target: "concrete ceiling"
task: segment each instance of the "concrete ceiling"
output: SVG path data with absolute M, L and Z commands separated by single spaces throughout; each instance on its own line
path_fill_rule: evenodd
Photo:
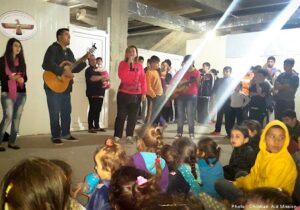
M 233 0 L 143 0 L 129 0 L 129 4 L 128 35 L 133 35 L 157 33 L 169 31 L 181 31 L 191 33 L 200 33 L 208 30 L 213 27 L 216 22 L 226 10 Z M 273 19 L 287 4 L 291 0 L 240 0 L 236 8 L 231 15 L 221 27 L 219 33 L 227 34 L 230 33 L 237 33 L 262 30 L 266 25 L 270 23 Z M 66 5 L 70 7 L 71 21 L 72 23 L 89 27 L 95 27 L 95 18 L 97 11 L 97 0 L 47 0 L 49 2 Z M 285 28 L 291 28 L 300 27 L 300 13 L 298 10 L 285 26 Z

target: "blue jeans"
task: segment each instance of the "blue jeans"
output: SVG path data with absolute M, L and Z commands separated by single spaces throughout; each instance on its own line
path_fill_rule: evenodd
M 187 115 L 187 119 L 188 123 L 189 131 L 190 134 L 194 134 L 194 123 L 196 110 L 197 104 L 197 96 L 183 95 L 182 95 L 177 98 L 178 122 L 177 125 L 177 132 L 178 134 L 182 134 L 183 133 L 183 129 L 186 113 Z
M 8 97 L 8 93 L 6 92 L 2 92 L 1 95 L 1 102 L 3 110 L 3 118 L 0 124 L 0 144 L 2 143 L 3 137 L 5 132 L 10 124 L 11 124 L 11 129 L 10 133 L 9 144 L 14 144 L 16 140 L 19 129 L 20 121 L 24 105 L 26 101 L 26 93 L 17 93 L 17 96 L 16 101 L 14 101 Z
M 52 139 L 66 138 L 70 136 L 71 113 L 71 99 L 70 92 L 60 93 L 56 93 L 50 90 L 46 89 L 45 90 L 46 94 L 50 120 L 50 124 L 51 132 Z

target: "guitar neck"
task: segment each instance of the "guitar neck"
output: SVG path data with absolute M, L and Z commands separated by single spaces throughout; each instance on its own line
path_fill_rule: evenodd
M 71 67 L 72 70 L 78 66 L 80 64 L 84 62 L 84 59 L 85 61 L 88 55 L 88 53 L 86 53 L 86 54 L 74 62 Z

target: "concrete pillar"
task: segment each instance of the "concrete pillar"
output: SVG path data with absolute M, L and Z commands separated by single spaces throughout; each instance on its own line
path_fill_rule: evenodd
M 120 61 L 124 59 L 124 53 L 127 46 L 128 26 L 128 0 L 98 0 L 97 14 L 97 18 L 98 28 L 101 30 L 109 30 L 110 40 L 110 68 L 111 88 L 109 92 L 108 121 L 109 127 L 113 128 L 117 111 L 116 100 L 116 96 L 118 88 L 120 82 L 118 76 L 118 65 Z M 110 18 L 110 26 L 107 25 L 107 19 Z

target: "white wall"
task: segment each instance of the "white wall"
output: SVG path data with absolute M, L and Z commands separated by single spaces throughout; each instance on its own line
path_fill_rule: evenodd
M 233 35 L 213 37 L 205 46 L 197 58 L 195 63 L 197 68 L 201 68 L 202 63 L 207 61 L 211 63 L 212 67 L 222 72 L 223 67 L 228 65 L 232 67 L 234 71 L 247 71 L 251 65 L 265 65 L 268 56 L 274 55 L 276 59 L 276 63 L 275 66 L 283 71 L 283 61 L 287 58 L 291 57 L 295 59 L 295 65 L 294 69 L 300 74 L 300 45 L 297 44 L 300 36 L 300 29 L 290 29 L 288 30 L 282 30 L 275 34 L 269 35 L 262 43 L 257 43 L 257 41 L 265 32 L 246 33 Z M 186 53 L 189 54 L 193 53 L 203 40 L 201 39 L 195 40 L 187 40 Z M 298 88 L 295 101 L 297 114 L 300 119 L 300 88 Z M 250 58 L 248 57 L 249 53 L 249 49 L 254 48 L 254 56 Z M 264 46 L 263 50 L 255 52 L 255 48 L 260 46 Z
M 25 54 L 25 58 L 27 65 L 28 78 L 27 87 L 27 99 L 21 121 L 20 128 L 20 134 L 23 135 L 31 134 L 50 133 L 50 129 L 49 116 L 47 107 L 46 98 L 43 87 L 43 81 L 42 77 L 43 71 L 41 66 L 43 61 L 44 54 L 49 45 L 56 40 L 56 29 L 69 26 L 69 8 L 64 6 L 49 3 L 39 0 L 6 0 L 8 1 L 1 0 L 0 14 L 13 10 L 19 10 L 31 15 L 37 23 L 37 33 L 31 39 L 23 41 L 22 42 Z M 9 38 L 0 33 L 0 54 L 3 55 L 7 41 Z M 2 109 L 1 111 L 1 119 L 2 117 Z
M 109 72 L 109 36 L 103 31 L 75 26 L 70 26 L 71 40 L 70 47 L 73 52 L 76 59 L 80 58 L 86 53 L 87 49 L 91 48 L 92 44 L 95 43 L 97 48 L 94 54 L 97 57 L 102 57 L 103 61 L 104 68 Z M 79 73 L 75 74 L 74 82 L 73 86 L 72 99 L 72 119 L 71 130 L 79 130 L 88 129 L 87 117 L 88 109 L 88 101 L 86 95 L 86 91 L 85 72 L 84 70 Z M 108 127 L 108 93 L 106 93 L 100 116 L 100 127 Z

